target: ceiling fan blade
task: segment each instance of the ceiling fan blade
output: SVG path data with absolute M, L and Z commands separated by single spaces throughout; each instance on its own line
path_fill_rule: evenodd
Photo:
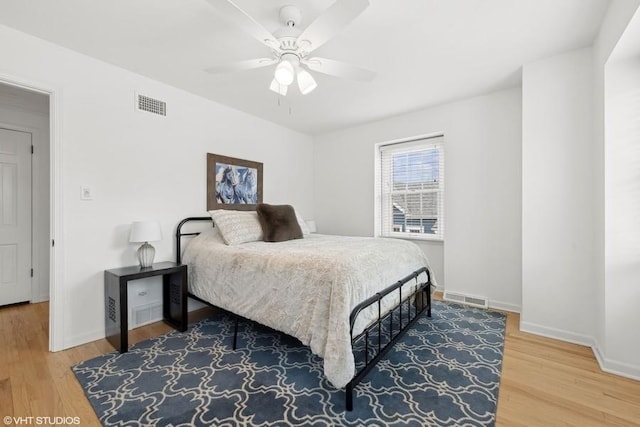
M 281 95 L 282 96 L 286 96 L 288 88 L 288 86 L 279 84 L 275 78 L 274 78 L 271 83 L 269 89 Z
M 216 74 L 217 73 L 226 73 L 231 72 L 248 70 L 268 66 L 276 63 L 278 59 L 270 58 L 258 58 L 256 59 L 246 60 L 227 64 L 219 65 L 207 68 L 203 71 L 210 73 Z
M 334 4 L 308 26 L 298 38 L 297 41 L 298 46 L 304 46 L 309 43 L 309 48 L 305 49 L 307 53 L 316 49 L 322 45 L 346 26 L 369 6 L 369 0 L 337 0 Z
M 279 49 L 279 43 L 272 34 L 268 30 L 230 0 L 207 0 L 216 10 L 228 20 L 236 25 L 241 29 L 262 43 L 273 49 Z
M 376 73 L 372 71 L 345 63 L 329 59 L 315 57 L 300 61 L 310 69 L 317 72 L 329 75 L 358 81 L 369 82 L 375 78 Z

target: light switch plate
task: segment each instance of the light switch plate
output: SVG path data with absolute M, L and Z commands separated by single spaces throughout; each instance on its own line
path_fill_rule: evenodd
M 81 190 L 80 199 L 83 200 L 93 200 L 94 198 L 94 193 L 92 188 L 88 186 L 81 186 Z

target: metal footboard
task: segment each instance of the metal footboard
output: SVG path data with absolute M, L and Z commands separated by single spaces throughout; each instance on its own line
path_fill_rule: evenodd
M 364 343 L 364 365 L 357 372 L 353 379 L 346 385 L 346 410 L 350 412 L 353 408 L 353 388 L 362 381 L 380 359 L 382 359 L 393 346 L 418 319 L 420 315 L 426 311 L 428 317 L 431 317 L 431 278 L 427 267 L 423 267 L 357 305 L 350 314 L 350 328 L 352 347 L 355 355 L 356 349 Z M 359 334 L 354 337 L 354 327 L 359 315 L 366 309 L 373 306 L 377 312 L 377 318 Z M 393 297 L 393 293 L 397 293 L 398 304 L 383 313 L 382 303 L 386 297 Z M 423 282 L 419 282 L 419 277 L 424 274 L 427 279 Z M 409 283 L 414 281 L 413 286 Z M 355 364 L 358 366 L 358 359 Z

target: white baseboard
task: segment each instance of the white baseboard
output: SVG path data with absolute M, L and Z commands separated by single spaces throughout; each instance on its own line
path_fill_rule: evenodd
M 640 381 L 640 365 L 634 365 L 609 359 L 603 354 L 600 346 L 597 340 L 594 339 L 594 345 L 592 349 L 602 371 Z
M 521 305 L 500 301 L 493 300 L 489 298 L 486 298 L 488 304 L 488 308 L 497 310 L 517 313 L 521 313 Z M 433 292 L 439 293 L 441 298 L 445 299 L 444 298 L 445 289 L 442 287 L 436 287 Z M 452 289 L 447 291 L 456 294 L 464 295 L 481 298 L 485 298 L 485 297 L 473 295 L 470 295 L 465 292 L 453 291 Z M 457 302 L 456 300 L 450 300 L 453 302 Z
M 595 338 L 587 335 L 574 333 L 569 331 L 539 325 L 527 322 L 521 322 L 520 329 L 522 331 L 549 338 L 586 346 L 591 348 L 598 363 L 601 370 L 605 372 L 635 380 L 640 380 L 640 365 L 635 365 L 610 359 L 605 356 L 600 345 Z
M 104 329 L 97 330 L 87 333 L 69 337 L 65 337 L 63 347 L 63 348 L 59 350 L 65 350 L 70 348 L 89 343 L 90 342 L 102 339 L 106 337 L 106 333 Z M 195 300 L 188 298 L 188 312 L 195 311 L 202 308 L 207 307 L 207 305 Z M 162 321 L 162 318 L 153 321 Z
M 201 302 L 191 298 L 188 298 L 188 312 L 190 312 L 198 310 L 204 308 L 209 307 L 209 306 Z
M 537 335 L 585 346 L 593 347 L 594 343 L 593 337 L 586 335 L 549 327 L 520 321 L 520 331 L 531 333 Z
M 50 297 L 48 293 L 43 293 L 38 295 L 37 295 L 31 299 L 30 303 L 39 303 L 47 301 L 49 301 Z
M 65 350 L 74 347 L 105 338 L 106 334 L 104 329 L 100 329 L 89 333 L 72 336 L 66 336 L 64 340 L 63 347 L 61 350 Z
M 521 312 L 521 306 L 519 305 L 504 302 L 492 300 L 489 300 L 489 308 L 504 311 L 519 313 Z

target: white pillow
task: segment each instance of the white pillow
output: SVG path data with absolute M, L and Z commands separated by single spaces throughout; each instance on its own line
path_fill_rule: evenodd
M 213 228 L 207 230 L 206 232 L 208 236 L 213 241 L 220 244 L 226 244 L 223 239 L 218 227 L 211 227 Z
M 297 211 L 294 213 L 296 214 L 297 222 L 298 222 L 303 234 L 303 236 L 305 235 L 309 235 L 311 232 L 308 226 L 305 221 Z
M 263 232 L 256 211 L 217 210 L 209 211 L 215 226 L 219 231 L 224 241 L 228 245 L 235 245 L 255 241 L 263 241 Z

